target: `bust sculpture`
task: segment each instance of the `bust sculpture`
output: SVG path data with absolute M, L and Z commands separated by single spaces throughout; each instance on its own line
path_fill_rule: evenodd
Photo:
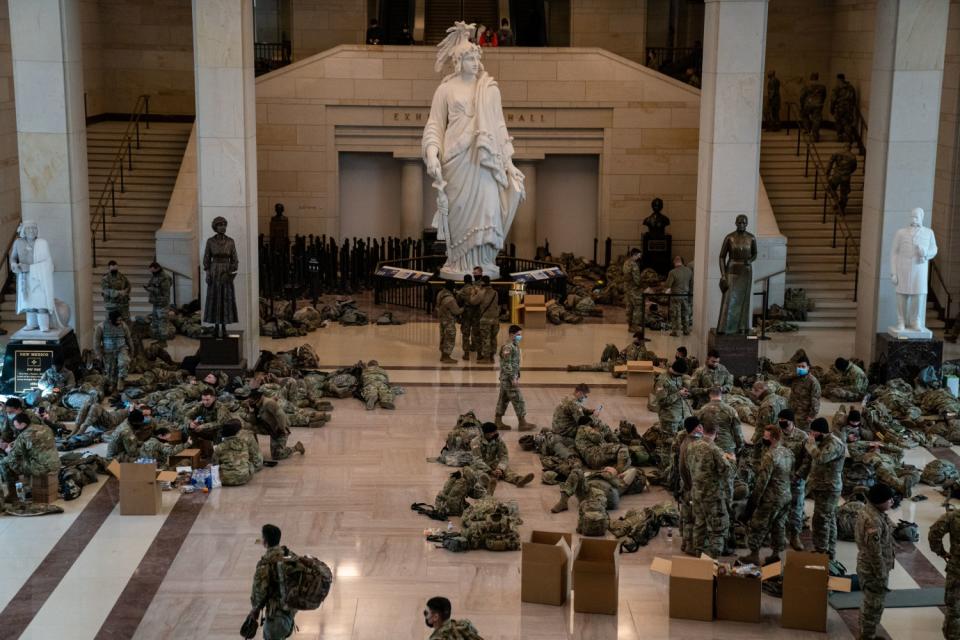
M 717 334 L 735 334 L 746 335 L 749 330 L 752 303 L 751 299 L 753 279 L 752 264 L 757 258 L 757 245 L 755 236 L 747 231 L 748 219 L 746 215 L 738 215 L 736 219 L 736 230 L 728 234 L 723 241 L 719 257 L 721 278 L 720 283 L 722 298 Z
M 29 331 L 39 330 L 45 332 L 62 327 L 57 311 L 53 287 L 54 266 L 47 242 L 38 236 L 38 224 L 32 221 L 23 221 L 18 230 L 18 237 L 14 242 L 10 256 L 10 271 L 16 274 L 17 303 L 16 310 L 17 314 L 26 313 L 26 324 L 23 329 Z
M 484 69 L 480 61 L 481 49 L 471 41 L 475 25 L 457 21 L 439 46 L 434 70 L 440 71 L 450 63 L 454 72 L 444 77 L 434 94 L 428 119 L 422 137 L 422 152 L 427 171 L 437 192 L 437 210 L 433 222 L 438 231 L 438 239 L 446 241 L 447 260 L 441 270 L 442 278 L 460 278 L 479 265 L 486 276 L 499 277 L 499 270 L 495 262 L 520 203 L 525 197 L 524 176 L 513 164 L 514 149 L 503 117 L 500 91 L 495 81 Z
M 928 289 L 928 262 L 937 255 L 937 247 L 935 237 L 931 229 L 923 227 L 924 212 L 923 208 L 914 208 L 911 213 L 911 222 L 909 226 L 898 230 L 894 236 L 891 253 L 891 279 L 896 288 L 898 324 L 888 330 L 894 337 L 923 338 L 929 339 L 933 335 L 925 326 L 926 300 Z
M 651 203 L 652 212 L 648 217 L 644 219 L 643 224 L 648 230 L 646 236 L 653 238 L 661 238 L 665 236 L 665 228 L 670 225 L 670 219 L 662 213 L 663 205 L 662 199 L 658 198 L 654 198 Z
M 206 276 L 207 289 L 203 311 L 203 322 L 215 325 L 214 335 L 219 338 L 226 337 L 226 325 L 238 321 L 235 290 L 233 282 L 239 266 L 239 262 L 234 240 L 226 235 L 227 223 L 225 218 L 218 216 L 213 221 L 211 225 L 216 234 L 207 239 L 202 263 Z

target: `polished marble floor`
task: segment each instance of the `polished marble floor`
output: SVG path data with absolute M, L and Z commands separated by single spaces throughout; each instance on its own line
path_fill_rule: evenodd
M 87 488 L 79 500 L 63 504 L 66 514 L 34 519 L 0 518 L 4 562 L 0 580 L 0 638 L 234 638 L 249 607 L 250 578 L 261 551 L 257 543 L 260 526 L 269 521 L 283 528 L 285 543 L 298 552 L 316 555 L 333 567 L 337 582 L 321 610 L 299 613 L 297 638 L 373 640 L 426 638 L 421 613 L 426 598 L 442 594 L 452 599 L 455 617 L 470 617 L 486 639 L 539 639 L 823 637 L 779 628 L 780 601 L 764 596 L 761 624 L 687 622 L 668 618 L 667 580 L 648 569 L 653 557 L 675 552 L 664 533 L 636 553 L 621 556 L 618 616 L 573 614 L 572 609 L 520 603 L 520 553 L 475 552 L 454 555 L 423 541 L 423 528 L 438 524 L 408 510 L 411 502 L 432 500 L 449 469 L 424 461 L 439 450 L 441 439 L 460 413 L 473 408 L 484 418 L 491 417 L 496 397 L 496 370 L 471 363 L 439 367 L 435 324 L 414 322 L 403 326 L 328 327 L 303 338 L 262 341 L 263 349 L 281 350 L 309 341 L 329 367 L 377 357 L 405 389 L 394 411 L 367 411 L 355 400 L 334 400 L 333 419 L 321 430 L 294 430 L 308 451 L 261 473 L 246 487 L 215 490 L 208 497 L 164 493 L 162 514 L 154 517 L 119 516 L 115 483 L 104 480 Z M 596 361 L 605 343 L 626 343 L 624 325 L 606 323 L 556 327 L 524 335 L 523 385 L 531 420 L 547 425 L 553 408 L 577 381 L 595 384 L 589 404 L 603 404 L 606 421 L 633 420 L 642 430 L 654 422 L 643 398 L 627 398 L 622 383 L 605 374 L 566 373 L 564 364 Z M 942 511 L 942 497 L 923 486 L 927 502 L 908 502 L 891 516 L 919 522 L 923 534 L 918 545 L 901 548 L 891 583 L 897 589 L 939 581 L 945 565 L 926 546 L 925 529 Z M 518 501 L 526 533 L 533 529 L 574 531 L 576 513 L 549 514 L 558 490 L 535 482 L 521 489 L 502 484 L 497 497 Z M 802 334 L 782 334 L 761 345 L 762 353 L 777 362 L 801 346 L 820 364 L 852 350 L 853 332 L 808 331 Z M 882 623 L 888 638 L 939 638 L 942 614 L 935 608 L 887 610 Z M 540 471 L 534 455 L 519 450 L 516 431 L 505 434 L 516 471 Z M 856 617 L 829 611 L 828 637 L 852 638 Z M 623 500 L 622 510 L 668 500 L 658 488 Z M 651 334 L 651 347 L 660 355 L 672 354 L 680 339 Z M 839 558 L 851 569 L 856 565 L 854 544 L 840 543 Z M 935 455 L 923 449 L 910 451 L 908 460 L 921 466 Z M 180 358 L 196 348 L 192 342 L 179 338 L 172 347 Z M 837 405 L 824 403 L 823 414 L 830 414 Z M 957 357 L 957 348 L 949 344 L 947 357 Z

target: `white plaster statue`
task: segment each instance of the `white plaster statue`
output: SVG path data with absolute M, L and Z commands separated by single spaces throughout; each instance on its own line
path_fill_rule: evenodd
M 480 265 L 485 275 L 500 276 L 494 259 L 502 248 L 518 206 L 525 196 L 523 175 L 511 162 L 514 151 L 503 117 L 500 92 L 494 80 L 482 67 L 480 47 L 470 41 L 475 25 L 457 21 L 439 45 L 435 69 L 440 72 L 449 61 L 455 70 L 444 78 L 434 94 L 429 117 L 423 133 L 422 151 L 427 170 L 437 191 L 437 211 L 432 224 L 438 229 L 438 238 L 447 242 L 447 260 L 441 271 L 443 278 L 458 278 Z
M 53 282 L 54 266 L 47 242 L 38 237 L 38 223 L 31 221 L 23 221 L 18 231 L 19 237 L 15 240 L 10 256 L 10 270 L 16 274 L 17 287 L 17 314 L 26 313 L 26 324 L 23 329 L 29 331 L 39 330 L 45 332 L 62 327 L 56 305 Z
M 911 213 L 911 225 L 898 230 L 894 237 L 891 255 L 891 280 L 896 287 L 898 320 L 896 326 L 890 327 L 889 333 L 896 337 L 929 338 L 933 335 L 925 326 L 926 302 L 928 287 L 928 262 L 937 255 L 937 247 L 935 237 L 931 229 L 923 227 L 924 212 L 923 208 L 914 208 Z

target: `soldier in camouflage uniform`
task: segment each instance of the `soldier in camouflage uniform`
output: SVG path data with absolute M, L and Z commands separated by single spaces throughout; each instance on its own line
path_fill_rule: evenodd
M 717 431 L 716 444 L 723 452 L 738 455 L 743 448 L 745 443 L 738 414 L 732 407 L 723 401 L 723 393 L 720 387 L 716 386 L 709 390 L 709 401 L 698 411 L 697 415 L 705 427 L 709 425 L 715 426 Z
M 793 457 L 793 471 L 791 485 L 791 500 L 788 506 L 786 522 L 786 532 L 791 548 L 798 551 L 804 551 L 804 546 L 800 538 L 805 516 L 804 507 L 806 496 L 806 466 L 809 462 L 809 454 L 806 449 L 807 439 L 807 434 L 794 425 L 794 413 L 788 408 L 784 408 L 777 416 L 777 423 L 781 432 L 781 445 L 790 451 Z
M 109 432 L 117 428 L 129 416 L 129 409 L 125 408 L 110 411 L 98 402 L 92 401 L 82 407 L 78 413 L 74 428 L 68 435 L 83 435 L 90 427 L 95 427 L 103 431 Z
M 201 451 L 203 458 L 209 459 L 213 451 L 213 446 L 221 441 L 221 429 L 223 424 L 232 417 L 228 407 L 223 403 L 217 400 L 216 392 L 208 387 L 201 392 L 200 403 L 185 413 L 185 417 L 187 424 L 183 434 L 189 437 Z
M 495 413 L 495 423 L 499 429 L 510 430 L 510 426 L 504 424 L 502 420 L 508 404 L 512 404 L 518 419 L 518 431 L 527 431 L 537 428 L 535 424 L 527 422 L 525 418 L 526 412 L 525 402 L 519 386 L 521 355 L 520 342 L 522 338 L 522 329 L 517 325 L 511 325 L 509 329 L 509 341 L 501 347 L 499 353 L 500 359 L 499 392 Z
M 811 421 L 816 418 L 820 411 L 821 389 L 819 382 L 811 373 L 809 360 L 802 358 L 796 362 L 796 375 L 792 377 L 790 397 L 787 404 L 794 412 L 796 425 L 805 431 L 809 429 Z
M 129 280 L 120 272 L 116 261 L 110 260 L 108 264 L 108 272 L 104 274 L 101 280 L 101 291 L 105 307 L 108 314 L 115 310 L 119 312 L 121 319 L 129 320 L 129 306 L 131 286 Z
M 624 472 L 631 464 L 631 459 L 628 447 L 620 443 L 618 438 L 606 424 L 589 416 L 581 416 L 578 422 L 578 428 L 574 446 L 585 465 L 593 469 L 599 469 L 605 466 L 614 465 L 618 472 Z
M 858 164 L 856 158 L 851 151 L 851 143 L 846 143 L 841 151 L 831 155 L 826 171 L 829 184 L 836 194 L 841 211 L 845 212 L 851 188 L 851 179 L 857 169 Z
M 826 87 L 819 83 L 819 74 L 815 72 L 810 75 L 810 80 L 802 89 L 799 98 L 801 113 L 801 126 L 811 137 L 814 142 L 819 142 L 823 107 L 826 100 Z
M 619 472 L 612 467 L 606 467 L 598 471 L 585 471 L 579 468 L 573 469 L 561 487 L 561 493 L 559 501 L 550 509 L 553 514 L 568 510 L 569 497 L 576 496 L 580 501 L 588 499 L 596 489 L 604 496 L 607 502 L 606 506 L 609 510 L 618 508 L 620 496 L 644 491 L 648 485 L 642 472 L 638 469 L 632 468 Z
M 859 621 L 860 630 L 859 639 L 876 639 L 876 632 L 883 612 L 889 574 L 895 563 L 895 551 L 893 535 L 894 527 L 886 513 L 893 506 L 893 490 L 881 483 L 871 487 L 868 493 L 868 504 L 859 513 L 855 527 L 855 541 L 858 549 L 857 560 L 857 574 L 863 598 L 860 610 Z
M 863 369 L 843 358 L 837 358 L 831 370 L 825 377 L 825 383 L 821 394 L 829 399 L 842 402 L 854 401 L 859 402 L 865 397 L 869 383 L 868 378 Z
M 845 75 L 841 73 L 836 75 L 837 83 L 831 93 L 829 109 L 833 117 L 838 141 L 856 142 L 857 100 L 856 90 L 851 84 L 845 80 Z
M 791 486 L 793 474 L 794 461 L 792 453 L 781 444 L 782 434 L 778 425 L 766 425 L 763 429 L 763 441 L 765 450 L 752 488 L 751 499 L 753 510 L 748 527 L 748 546 L 751 552 L 740 560 L 745 563 L 760 565 L 759 550 L 769 535 L 772 554 L 765 559 L 764 564 L 778 561 L 786 545 L 785 524 L 791 499 Z
M 457 298 L 454 292 L 454 281 L 447 280 L 438 294 L 436 301 L 436 308 L 439 319 L 441 363 L 452 364 L 458 362 L 451 357 L 456 341 L 456 334 L 457 318 L 463 313 L 463 309 L 457 304 Z M 469 345 L 465 342 L 463 346 L 465 355 L 465 359 L 469 359 Z
M 479 287 L 469 300 L 469 304 L 477 308 L 478 320 L 478 331 L 475 345 L 478 351 L 478 363 L 493 363 L 493 356 L 496 349 L 496 343 L 499 330 L 499 318 L 500 312 L 497 291 L 491 286 L 489 276 L 483 276 Z
M 130 411 L 126 420 L 114 431 L 113 436 L 108 445 L 107 458 L 116 460 L 122 463 L 128 463 L 135 462 L 140 456 L 141 442 L 146 440 L 146 436 L 150 429 L 144 422 L 144 415 L 138 408 Z
M 60 467 L 60 460 L 53 433 L 48 427 L 31 423 L 31 417 L 24 413 L 20 413 L 11 421 L 16 434 L 11 444 L 4 445 L 3 449 L 6 454 L 0 460 L 0 480 L 6 488 L 8 501 L 14 503 L 17 499 L 15 486 L 19 476 L 39 476 L 57 472 Z
M 424 620 L 427 627 L 433 630 L 428 640 L 483 640 L 479 633 L 469 620 L 459 620 L 451 619 L 452 611 L 451 603 L 447 598 L 439 597 L 433 597 L 428 600 L 424 612 Z
M 760 433 L 755 432 L 753 442 L 757 445 L 762 435 L 762 428 L 767 425 L 776 424 L 781 411 L 787 408 L 787 398 L 771 391 L 766 381 L 757 380 L 752 387 L 751 394 L 757 408 L 754 425 Z
M 625 378 L 625 373 L 615 371 L 616 367 L 625 364 L 630 361 L 650 361 L 656 363 L 661 361 L 656 353 L 646 348 L 646 343 L 650 341 L 645 338 L 642 332 L 635 332 L 632 341 L 623 350 L 619 350 L 614 344 L 607 344 L 601 355 L 600 362 L 594 364 L 578 365 L 567 365 L 567 371 L 609 372 L 616 378 Z
M 723 453 L 714 443 L 716 435 L 715 428 L 704 426 L 704 437 L 691 443 L 686 450 L 686 464 L 691 481 L 691 502 L 694 519 L 694 550 L 698 555 L 702 552 L 717 560 L 723 555 L 726 536 L 730 525 L 727 505 L 731 497 L 728 493 L 729 479 L 734 472 L 734 456 Z
M 677 434 L 671 449 L 671 467 L 668 476 L 670 480 L 668 488 L 673 494 L 679 505 L 680 521 L 680 531 L 682 540 L 681 551 L 687 554 L 694 555 L 694 520 L 692 502 L 692 480 L 686 460 L 686 454 L 690 444 L 702 438 L 703 432 L 703 425 L 695 415 L 685 418 L 684 429 Z
M 814 548 L 819 553 L 825 553 L 833 560 L 835 551 L 837 534 L 836 515 L 842 488 L 842 474 L 847 451 L 844 443 L 829 431 L 829 425 L 825 418 L 817 418 L 811 425 L 811 430 L 808 436 L 806 448 L 809 455 L 800 471 L 801 475 L 808 469 L 807 479 L 814 502 L 814 510 L 811 524 Z
M 152 310 L 150 320 L 152 337 L 162 345 L 166 345 L 166 328 L 167 324 L 166 313 L 170 305 L 170 294 L 173 283 L 171 276 L 156 262 L 152 262 L 150 266 L 151 278 L 144 287 L 148 293 Z
M 719 387 L 723 393 L 729 393 L 734 385 L 734 377 L 725 366 L 721 364 L 719 352 L 712 348 L 708 353 L 705 365 L 696 369 L 690 378 L 689 387 L 694 409 L 701 407 L 708 399 L 708 391 L 714 387 Z
M 688 402 L 689 390 L 685 385 L 684 376 L 687 372 L 686 361 L 678 359 L 670 367 L 667 372 L 657 377 L 652 397 L 652 403 L 658 414 L 658 434 L 655 454 L 661 475 L 665 473 L 670 461 L 669 450 L 675 436 L 682 426 L 684 419 L 693 414 Z
M 638 307 L 641 303 L 640 288 L 640 275 L 639 260 L 641 256 L 639 249 L 632 248 L 622 263 L 622 278 L 624 293 L 624 302 L 626 310 L 626 320 L 630 331 L 635 332 L 642 329 L 639 320 L 641 313 Z
M 675 360 L 683 360 L 686 365 L 686 372 L 695 372 L 700 366 L 699 360 L 694 356 L 689 356 L 687 348 L 685 346 L 681 346 L 676 349 Z
M 241 429 L 241 424 L 239 420 L 231 419 L 222 426 L 222 441 L 215 446 L 212 458 L 212 464 L 220 464 L 220 479 L 224 486 L 240 486 L 248 483 L 256 471 L 254 461 L 251 457 L 246 441 L 239 436 Z
M 670 301 L 671 336 L 679 336 L 681 331 L 685 336 L 690 334 L 690 330 L 692 311 L 691 299 L 689 295 L 692 291 L 693 277 L 693 271 L 683 263 L 681 256 L 676 256 L 673 263 L 674 267 L 669 273 L 663 286 L 665 291 L 671 294 Z
M 141 446 L 139 456 L 156 460 L 158 468 L 163 469 L 168 467 L 170 457 L 179 453 L 190 446 L 190 442 L 186 441 L 176 444 L 170 443 L 168 440 L 171 432 L 169 428 L 164 426 L 153 428 L 153 432 Z
M 395 409 L 395 394 L 389 382 L 389 378 L 385 370 L 381 368 L 377 360 L 370 360 L 363 368 L 361 372 L 361 393 L 367 410 L 372 410 L 379 404 L 382 408 L 390 410 Z
M 293 634 L 295 611 L 286 608 L 283 603 L 277 565 L 289 553 L 285 547 L 280 546 L 281 532 L 279 528 L 269 523 L 262 527 L 263 544 L 266 550 L 256 567 L 251 594 L 252 616 L 259 616 L 260 610 L 265 610 L 265 618 L 263 624 L 263 636 L 265 640 L 282 640 Z
M 944 639 L 955 640 L 960 637 L 960 510 L 955 509 L 945 513 L 931 526 L 928 536 L 929 547 L 936 554 L 947 561 L 944 598 L 945 616 L 943 627 Z M 950 550 L 945 549 L 943 540 L 948 534 L 950 538 Z M 952 498 L 960 498 L 960 487 L 955 487 L 952 493 Z
M 297 441 L 293 447 L 288 447 L 287 442 L 290 432 L 289 422 L 286 414 L 281 408 L 277 400 L 263 395 L 259 390 L 252 390 L 250 394 L 247 406 L 255 432 L 270 436 L 270 444 L 271 458 L 275 460 L 282 460 L 290 457 L 293 452 L 305 453 L 305 448 L 301 442 Z
M 461 335 L 461 342 L 464 354 L 462 359 L 469 360 L 470 352 L 478 352 L 478 335 L 479 309 L 470 303 L 471 298 L 477 293 L 478 288 L 471 274 L 466 274 L 463 279 L 465 283 L 457 293 L 457 303 L 463 309 L 460 317 Z
M 44 372 L 37 384 L 42 393 L 44 399 L 53 402 L 59 402 L 60 398 L 76 386 L 76 379 L 74 373 L 61 362 L 53 365 Z
M 589 386 L 584 383 L 576 384 L 572 395 L 564 397 L 555 409 L 551 424 L 551 431 L 559 436 L 572 440 L 576 438 L 577 431 L 579 427 L 580 417 L 593 415 L 594 411 L 585 407 L 584 404 L 588 397 L 590 391 Z
M 112 310 L 104 321 L 96 326 L 93 343 L 95 356 L 103 362 L 105 368 L 107 393 L 114 390 L 122 391 L 128 371 L 130 356 L 133 346 L 130 330 L 122 320 L 120 311 Z
M 509 456 L 507 447 L 500 437 L 495 423 L 485 422 L 481 427 L 481 435 L 476 437 L 471 444 L 471 450 L 473 457 L 472 467 L 479 472 L 487 474 L 497 480 L 504 481 L 521 488 L 533 480 L 534 474 L 530 473 L 521 477 L 509 468 Z

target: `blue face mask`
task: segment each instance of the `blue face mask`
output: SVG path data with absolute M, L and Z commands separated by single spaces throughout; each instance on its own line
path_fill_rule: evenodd
M 808 369 L 802 367 L 798 367 L 796 370 L 798 376 L 804 376 L 808 374 Z
M 150 424 L 152 420 L 153 419 L 149 416 L 146 416 L 143 418 L 144 424 Z
M 514 336 L 514 340 L 517 344 L 518 343 L 522 340 L 522 335 L 518 335 L 520 334 Z

